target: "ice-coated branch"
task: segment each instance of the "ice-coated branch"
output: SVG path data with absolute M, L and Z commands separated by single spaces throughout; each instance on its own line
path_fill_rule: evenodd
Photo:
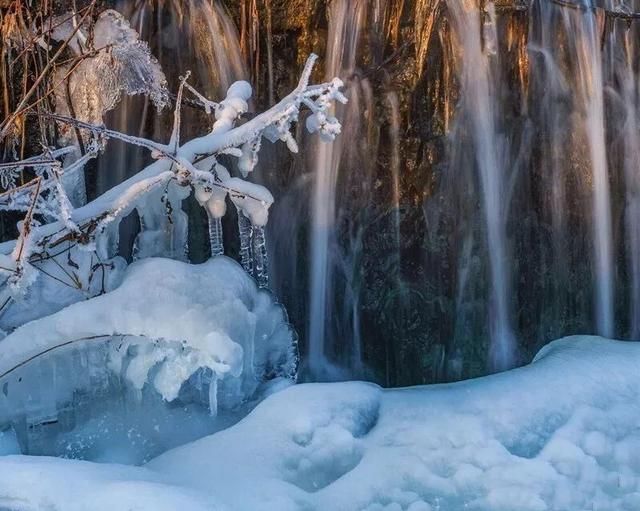
M 10 162 L 0 163 L 0 184 L 3 189 L 8 190 L 17 189 L 15 180 L 22 171 L 27 168 L 33 168 L 36 172 L 40 169 L 47 168 L 61 164 L 57 159 L 74 151 L 75 147 L 66 147 L 52 151 L 49 150 L 39 155 L 28 158 L 23 160 Z
M 77 128 L 87 130 L 97 137 L 102 137 L 108 139 L 117 139 L 130 144 L 139 146 L 148 149 L 153 155 L 164 155 L 168 156 L 170 153 L 168 145 L 163 145 L 145 138 L 130 135 L 114 130 L 109 129 L 104 126 L 95 125 L 66 116 L 52 113 L 38 113 L 40 117 L 48 118 L 67 125 Z
M 222 248 L 220 220 L 225 213 L 225 198 L 227 194 L 241 214 L 241 233 L 247 234 L 242 244 L 248 254 L 254 253 L 255 262 L 243 261 L 248 266 L 255 266 L 261 285 L 267 284 L 264 231 L 273 197 L 269 191 L 262 186 L 231 175 L 216 159 L 223 154 L 237 157 L 239 171 L 245 177 L 256 167 L 263 136 L 272 142 L 282 140 L 292 152 L 297 152 L 298 146 L 291 132 L 292 123 L 297 122 L 301 108 L 309 108 L 315 120 L 306 124 L 310 132 L 318 131 L 324 140 L 332 140 L 340 131 L 340 124 L 327 113 L 334 101 L 347 102 L 340 90 L 342 83 L 339 79 L 317 85 L 308 85 L 316 56 L 310 55 L 296 88 L 273 107 L 242 124 L 235 125 L 247 110 L 252 87 L 245 81 L 233 82 L 220 104 L 203 97 L 187 83 L 188 73 L 181 81 L 176 100 L 172 134 L 167 144 L 118 132 L 100 125 L 53 113 L 41 114 L 46 117 L 92 134 L 95 141 L 113 138 L 148 149 L 156 162 L 86 205 L 73 209 L 59 183 L 60 172 L 73 172 L 73 165 L 63 170 L 57 161 L 56 171 L 46 173 L 38 189 L 40 194 L 47 192 L 48 200 L 54 196 L 57 202 L 56 221 L 34 228 L 30 236 L 35 255 L 39 257 L 66 241 L 92 246 L 98 237 L 108 231 L 107 227 L 135 208 L 146 207 L 146 197 L 161 186 L 182 188 L 192 186 L 198 199 L 209 215 L 212 251 L 219 254 Z M 181 144 L 181 105 L 184 88 L 193 93 L 216 118 L 209 133 Z M 28 209 L 25 192 L 0 198 L 0 209 Z M 2 245 L 1 252 L 8 254 L 16 242 Z M 97 151 L 94 145 L 92 151 L 78 160 L 78 167 L 84 158 L 92 157 Z
M 215 111 L 216 120 L 209 134 L 194 139 L 181 146 L 164 145 L 144 138 L 127 135 L 101 126 L 92 125 L 67 117 L 51 114 L 46 114 L 59 122 L 65 122 L 107 138 L 114 138 L 149 149 L 155 159 L 169 160 L 176 165 L 175 172 L 180 174 L 181 184 L 188 184 L 194 180 L 202 182 L 204 177 L 194 170 L 192 163 L 198 158 L 227 154 L 239 155 L 239 167 L 244 176 L 253 170 L 258 160 L 257 154 L 260 147 L 260 139 L 264 136 L 273 142 L 279 139 L 285 142 L 292 151 L 297 151 L 297 145 L 290 132 L 292 122 L 297 121 L 300 107 L 312 105 L 313 115 L 323 114 L 334 100 L 347 102 L 340 90 L 342 82 L 338 79 L 320 85 L 308 86 L 308 81 L 316 56 L 310 55 L 296 89 L 273 107 L 242 125 L 235 127 L 234 123 L 247 109 L 247 102 L 251 95 L 251 88 L 247 82 L 240 81 L 231 85 L 225 98 Z M 273 199 L 265 202 L 263 190 L 257 185 L 248 186 L 240 184 L 239 180 L 228 183 L 214 177 L 206 180 L 209 185 L 223 189 L 241 198 L 249 198 L 268 209 Z M 319 131 L 323 137 L 332 140 L 339 132 L 339 122 L 326 116 L 311 131 Z M 174 131 L 172 138 L 179 137 L 179 114 L 175 114 Z M 121 185 L 136 183 L 137 175 Z M 165 165 L 152 169 L 157 172 L 167 170 Z M 181 102 L 176 101 L 176 112 Z M 239 184 L 242 190 L 236 189 Z
M 5 289 L 2 294 L 3 301 L 2 310 L 10 300 L 18 298 L 24 295 L 30 284 L 35 279 L 36 275 L 33 269 L 28 263 L 33 247 L 32 231 L 34 220 L 34 215 L 39 197 L 42 181 L 42 177 L 38 176 L 34 181 L 31 191 L 31 204 L 21 224 L 19 237 L 13 250 L 10 257 L 4 257 L 2 261 L 4 264 L 2 273 L 10 273 L 4 284 Z
M 66 167 L 57 159 L 72 153 L 77 149 L 72 146 L 54 150 L 46 149 L 42 154 L 24 160 L 0 164 L 0 173 L 5 172 L 12 175 L 16 175 L 25 168 L 31 167 L 37 176 L 22 186 L 15 186 L 15 182 L 11 181 L 2 184 L 8 190 L 0 194 L 0 210 L 27 211 L 32 207 L 31 189 L 37 184 L 39 188 L 39 199 L 34 207 L 35 213 L 51 218 L 59 218 L 71 231 L 76 229 L 75 223 L 70 219 L 73 208 L 62 183 L 62 177 L 71 175 L 83 169 L 85 164 L 90 160 L 96 157 L 102 146 L 94 141 L 88 145 L 88 152 Z
M 102 215 L 95 232 L 100 233 L 104 232 L 106 227 L 115 220 L 121 218 L 131 210 L 137 199 L 145 195 L 152 190 L 168 183 L 174 176 L 173 172 L 167 171 L 158 175 L 139 181 L 127 189 L 114 203 L 110 209 Z
M 180 76 L 180 83 L 176 100 L 176 105 L 174 111 L 174 122 L 170 141 L 168 145 L 173 155 L 176 154 L 179 146 L 180 139 L 181 121 L 182 101 L 184 86 L 190 75 L 190 71 L 188 71 L 184 77 Z
M 308 84 L 313 68 L 318 57 L 317 55 L 312 53 L 308 58 L 302 71 L 296 91 L 301 92 L 307 88 Z
M 193 87 L 189 84 L 185 82 L 185 87 L 197 98 L 200 103 L 204 108 L 206 113 L 209 114 L 213 111 L 214 113 L 220 106 L 220 104 L 216 102 L 210 100 L 204 96 Z

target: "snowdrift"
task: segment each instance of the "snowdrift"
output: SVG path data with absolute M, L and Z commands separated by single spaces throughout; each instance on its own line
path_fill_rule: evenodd
M 84 462 L 14 456 L 0 457 L 0 508 L 21 509 L 51 508 L 68 510 L 93 509 L 127 509 L 133 501 L 140 510 L 180 509 L 397 511 L 458 510 L 506 511 L 631 510 L 640 509 L 640 381 L 640 344 L 592 337 L 573 337 L 559 340 L 544 348 L 529 366 L 492 376 L 454 384 L 387 390 L 365 383 L 308 384 L 291 387 L 264 400 L 249 416 L 231 428 L 165 453 L 141 468 L 88 464 Z M 69 489 L 68 481 L 74 481 L 75 490 Z

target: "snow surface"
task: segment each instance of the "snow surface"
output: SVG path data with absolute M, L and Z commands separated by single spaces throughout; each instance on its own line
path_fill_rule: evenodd
M 214 511 L 227 509 L 215 504 L 214 499 L 184 488 L 174 486 L 151 471 L 141 468 L 118 465 L 105 465 L 79 461 L 64 462 L 58 458 L 9 456 L 1 459 L 0 511 L 121 511 L 128 510 L 163 511 Z
M 492 376 L 453 384 L 386 390 L 362 382 L 296 385 L 269 397 L 241 422 L 228 429 L 166 453 L 141 468 L 89 464 L 85 462 L 12 456 L 0 457 L 0 509 L 131 509 L 148 510 L 179 509 L 277 510 L 458 511 L 465 510 L 502 511 L 640 510 L 640 344 L 592 337 L 570 337 L 546 346 L 529 366 Z

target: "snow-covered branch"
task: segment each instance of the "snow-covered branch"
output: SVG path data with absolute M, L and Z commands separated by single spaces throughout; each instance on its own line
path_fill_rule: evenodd
M 91 135 L 90 151 L 65 169 L 56 158 L 63 154 L 49 151 L 31 161 L 27 160 L 9 165 L 7 170 L 30 164 L 48 165 L 46 172 L 40 172 L 39 198 L 34 205 L 28 199 L 33 187 L 15 188 L 0 196 L 0 209 L 33 210 L 55 220 L 33 228 L 30 234 L 32 253 L 38 259 L 66 241 L 93 248 L 100 237 L 109 231 L 109 227 L 135 208 L 148 225 L 148 196 L 155 196 L 157 190 L 165 190 L 160 197 L 168 208 L 170 190 L 188 190 L 193 187 L 196 197 L 209 214 L 212 254 L 223 252 L 220 221 L 226 210 L 225 199 L 227 194 L 238 210 L 241 224 L 245 219 L 250 223 L 238 227 L 251 238 L 241 241 L 257 257 L 255 267 L 266 271 L 266 250 L 264 246 L 264 227 L 268 219 L 268 211 L 274 199 L 265 187 L 244 180 L 255 169 L 263 137 L 272 142 L 282 140 L 293 153 L 299 150 L 291 131 L 292 125 L 297 122 L 302 108 L 308 108 L 311 112 L 306 124 L 310 132 L 318 131 L 324 140 L 331 141 L 341 131 L 339 122 L 328 114 L 334 101 L 347 102 L 340 90 L 342 83 L 339 79 L 317 85 L 308 85 L 316 56 L 311 55 L 305 66 L 297 87 L 276 105 L 246 122 L 240 123 L 241 116 L 247 112 L 252 90 L 248 82 L 240 81 L 231 85 L 224 100 L 218 103 L 204 97 L 188 84 L 188 73 L 181 81 L 175 104 L 174 124 L 170 140 L 166 144 L 140 137 L 131 136 L 105 127 L 58 113 L 41 114 L 49 119 Z M 88 204 L 74 209 L 59 181 L 63 174 L 72 172 L 94 157 L 107 139 L 116 139 L 147 149 L 156 162 Z M 216 117 L 210 132 L 182 144 L 180 135 L 182 96 L 185 88 L 196 96 L 208 112 Z M 237 168 L 243 178 L 235 177 L 217 161 L 222 154 L 237 157 Z M 266 284 L 266 274 L 257 273 L 256 277 L 262 284 Z M 2 253 L 8 254 L 16 242 L 6 245 Z

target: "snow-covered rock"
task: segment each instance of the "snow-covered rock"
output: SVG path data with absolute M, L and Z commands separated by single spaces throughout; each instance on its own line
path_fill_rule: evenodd
M 46 503 L 55 509 L 76 509 L 73 495 L 55 482 L 63 476 L 79 485 L 82 502 L 100 501 L 106 487 L 116 478 L 126 490 L 113 495 L 111 509 L 126 509 L 135 494 L 137 509 L 165 509 L 154 496 L 141 491 L 157 484 L 158 493 L 176 499 L 194 498 L 180 509 L 200 509 L 203 502 L 229 510 L 406 511 L 446 510 L 512 511 L 637 510 L 640 503 L 640 397 L 640 344 L 589 337 L 573 337 L 556 341 L 542 350 L 531 365 L 489 377 L 452 384 L 388 390 L 364 383 L 307 384 L 291 387 L 264 400 L 248 417 L 229 429 L 168 452 L 139 469 L 105 466 L 98 468 L 80 462 L 19 457 L 0 457 L 0 507 L 15 504 L 16 509 L 34 509 Z
M 137 261 L 127 268 L 120 286 L 106 294 L 73 304 L 56 313 L 23 325 L 0 342 L 0 376 L 39 354 L 72 341 L 101 336 L 122 335 L 176 341 L 151 350 L 140 350 L 139 360 L 129 364 L 129 376 L 136 387 L 141 387 L 152 368 L 157 371 L 154 381 L 157 390 L 169 401 L 176 397 L 181 383 L 189 378 L 198 368 L 209 368 L 224 387 L 227 401 L 241 401 L 251 396 L 263 378 L 277 376 L 294 377 L 296 367 L 295 336 L 287 321 L 285 310 L 274 301 L 271 294 L 258 288 L 254 282 L 235 261 L 225 257 L 217 257 L 197 266 L 160 257 Z

